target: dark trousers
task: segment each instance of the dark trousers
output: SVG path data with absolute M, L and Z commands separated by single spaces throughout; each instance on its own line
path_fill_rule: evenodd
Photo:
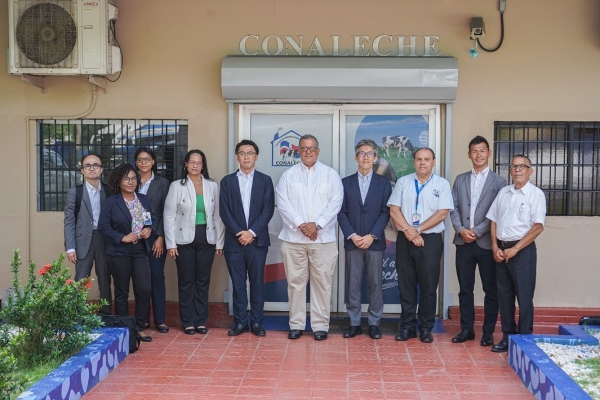
M 369 301 L 368 312 L 368 325 L 379 326 L 383 311 L 384 304 L 382 286 L 382 275 L 384 251 L 374 251 L 367 249 L 354 249 L 352 250 L 345 250 L 345 262 L 346 306 L 350 321 L 350 326 L 360 326 L 362 310 L 361 306 L 362 296 L 362 287 L 363 271 L 366 270 L 368 285 Z
M 80 280 L 91 276 L 92 266 L 95 266 L 95 271 L 98 283 L 100 295 L 100 299 L 105 299 L 109 304 L 101 308 L 102 312 L 110 314 L 111 312 L 112 295 L 111 286 L 111 277 L 108 269 L 103 238 L 101 234 L 94 230 L 92 236 L 90 247 L 85 257 L 78 259 L 75 265 L 75 280 Z
M 165 262 L 167 253 L 165 249 L 160 257 L 155 257 L 152 251 L 152 246 L 157 237 L 155 237 L 149 242 L 150 246 L 150 251 L 148 251 L 148 256 L 151 275 L 151 295 L 154 325 L 158 327 L 160 325 L 165 323 L 166 297 L 165 279 L 164 270 Z
M 250 245 L 242 247 L 241 251 L 233 252 L 226 252 L 225 257 L 230 276 L 232 281 L 233 293 L 233 306 L 234 324 L 248 325 L 247 309 L 248 305 L 248 298 L 246 284 L 246 279 L 248 278 L 250 290 L 251 324 L 258 323 L 263 324 L 264 312 L 264 272 L 268 247 L 260 247 Z
M 400 318 L 400 329 L 416 330 L 416 315 L 417 303 L 419 307 L 419 320 L 421 324 L 421 328 L 432 329 L 434 325 L 437 300 L 437 288 L 439 280 L 441 259 L 443 248 L 442 233 L 422 234 L 424 241 L 424 247 L 418 247 L 406 239 L 403 233 L 399 232 L 396 243 L 396 268 L 398 275 L 398 280 L 402 312 Z M 417 283 L 420 289 L 420 298 L 417 298 Z
M 209 244 L 206 238 L 206 224 L 196 225 L 194 240 L 190 243 L 185 245 L 178 245 L 177 250 L 179 255 L 176 259 L 178 282 L 180 317 L 183 329 L 191 327 L 205 326 L 208 318 L 208 300 L 210 279 L 213 261 L 215 254 L 215 245 Z
M 498 296 L 496 278 L 496 264 L 491 250 L 483 249 L 475 241 L 456 246 L 456 269 L 460 290 L 459 295 L 459 299 L 461 318 L 461 329 L 466 330 L 473 330 L 475 319 L 474 298 L 475 270 L 479 265 L 479 273 L 485 295 L 484 300 L 484 313 L 483 334 L 491 334 L 494 332 L 498 314 Z
M 138 331 L 144 330 L 149 320 L 149 314 L 151 283 L 150 267 L 149 266 L 147 253 L 144 241 L 140 240 L 135 244 L 131 246 L 131 250 L 128 255 L 120 256 L 107 256 L 109 268 L 113 278 L 115 293 L 115 313 L 120 316 L 129 316 L 128 306 L 130 279 L 132 280 L 135 300 L 135 314 Z
M 533 301 L 536 279 L 537 252 L 535 242 L 529 245 L 518 252 L 516 256 L 510 259 L 508 263 L 502 262 L 496 264 L 498 292 L 501 320 L 502 331 L 505 339 L 510 334 L 531 334 L 533 331 L 533 326 L 534 310 Z M 519 305 L 519 315 L 518 326 L 515 322 L 515 296 Z

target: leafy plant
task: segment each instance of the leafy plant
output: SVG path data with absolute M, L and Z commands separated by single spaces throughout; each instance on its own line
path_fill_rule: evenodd
M 15 357 L 10 352 L 8 348 L 0 348 L 0 399 L 8 399 L 11 395 L 21 391 L 29 384 L 29 379 L 25 376 L 23 376 L 17 372 L 17 363 Z
M 87 278 L 79 281 L 74 281 L 63 263 L 64 255 L 60 256 L 58 260 L 43 266 L 36 275 L 36 266 L 33 262 L 29 265 L 27 282 L 21 289 L 19 278 L 19 271 L 22 263 L 17 249 L 10 264 L 13 277 L 12 283 L 14 291 L 8 298 L 7 307 L 0 312 L 0 318 L 14 329 L 9 342 L 10 351 L 20 365 L 28 365 L 57 360 L 65 360 L 88 344 L 92 330 L 102 325 L 100 318 L 94 313 L 107 302 L 104 301 L 94 304 L 87 302 L 87 290 L 91 285 L 91 279 Z

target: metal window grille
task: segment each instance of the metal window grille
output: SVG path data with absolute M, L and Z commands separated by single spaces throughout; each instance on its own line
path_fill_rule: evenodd
M 495 122 L 494 135 L 494 162 L 496 172 L 510 180 L 509 167 L 512 157 L 517 154 L 526 154 L 531 160 L 534 171 L 532 178 L 533 183 L 545 192 L 547 203 L 547 215 L 562 216 L 600 216 L 600 122 Z
M 117 165 L 127 162 L 135 165 L 134 154 L 139 147 L 148 147 L 155 152 L 157 173 L 171 181 L 179 179 L 188 144 L 188 125 L 186 120 L 138 120 L 88 119 L 84 120 L 37 120 L 38 188 L 38 211 L 63 211 L 67 190 L 74 185 L 82 183 L 81 158 L 91 152 L 101 156 L 104 168 L 102 181 L 106 182 L 110 171 Z

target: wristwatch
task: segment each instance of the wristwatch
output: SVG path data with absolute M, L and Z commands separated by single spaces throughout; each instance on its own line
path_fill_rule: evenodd
M 420 236 L 421 232 L 420 226 L 418 226 L 415 228 L 417 233 L 418 233 Z
M 316 228 L 317 230 L 321 230 L 323 228 L 317 223 L 315 223 Z
M 379 239 L 373 234 L 371 234 L 371 236 L 375 242 L 376 241 Z

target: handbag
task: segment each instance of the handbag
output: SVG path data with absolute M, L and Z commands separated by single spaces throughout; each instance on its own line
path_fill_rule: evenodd
M 140 343 L 140 339 L 137 331 L 136 322 L 136 318 L 132 316 L 122 316 L 106 314 L 101 314 L 100 317 L 105 327 L 118 328 L 128 328 L 129 332 L 129 354 L 136 352 L 139 348 Z

